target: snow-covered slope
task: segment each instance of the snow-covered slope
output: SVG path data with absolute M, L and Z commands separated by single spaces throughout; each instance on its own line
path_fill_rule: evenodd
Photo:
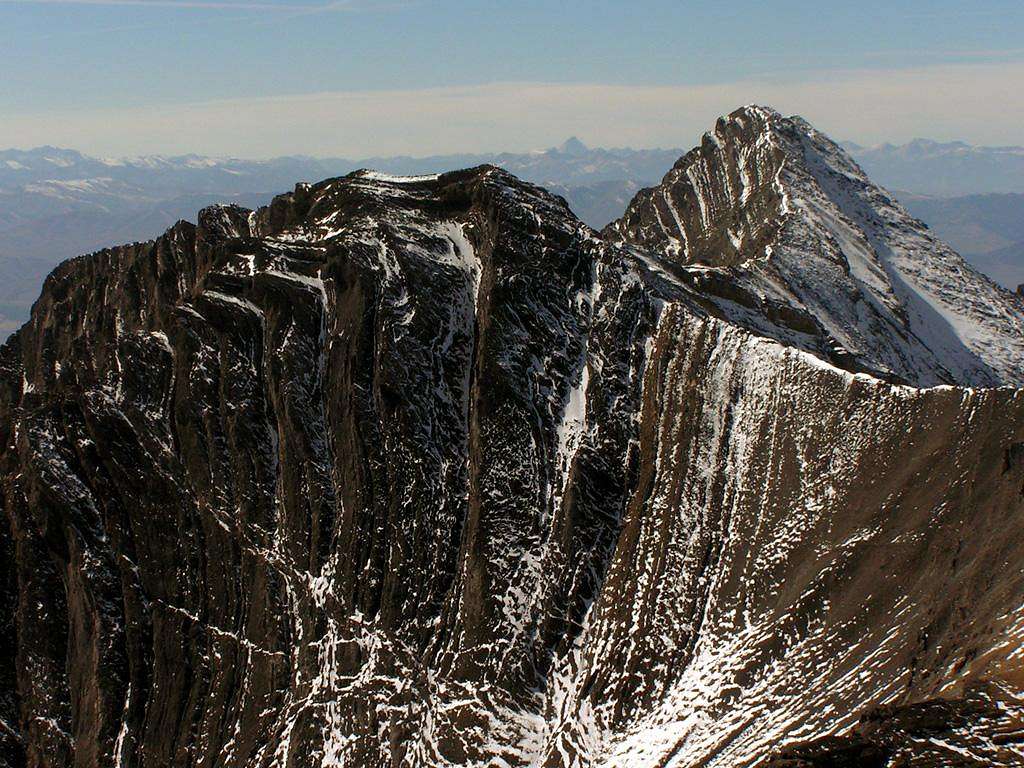
M 612 239 L 662 253 L 677 264 L 713 266 L 728 274 L 728 284 L 742 286 L 758 297 L 773 299 L 811 314 L 823 331 L 807 347 L 834 358 L 836 351 L 877 374 L 921 386 L 948 383 L 981 386 L 1024 383 L 1024 301 L 979 274 L 915 220 L 885 191 L 871 183 L 840 147 L 799 118 L 786 118 L 763 107 L 746 107 L 721 120 L 698 147 L 683 157 L 658 187 L 640 192 L 623 217 L 605 231 Z

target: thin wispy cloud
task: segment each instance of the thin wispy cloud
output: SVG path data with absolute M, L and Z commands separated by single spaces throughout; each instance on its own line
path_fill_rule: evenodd
M 319 12 L 357 10 L 361 8 L 359 4 L 343 0 L 321 3 L 255 2 L 251 0 L 73 0 L 0 0 L 0 4 L 37 5 L 119 6 L 126 6 L 146 8 L 221 10 L 252 10 L 282 12 Z
M 1017 47 L 1009 48 L 962 48 L 948 47 L 946 48 L 909 48 L 870 50 L 864 51 L 862 55 L 867 58 L 876 59 L 897 56 L 916 57 L 914 56 L 941 57 L 948 59 L 959 58 L 979 59 L 990 58 L 1015 58 L 1024 57 L 1024 48 Z
M 61 5 L 101 7 L 110 6 L 125 6 L 141 8 L 194 10 L 231 10 L 240 12 L 238 16 L 218 17 L 219 22 L 257 25 L 278 24 L 301 17 L 336 12 L 362 12 L 379 11 L 384 12 L 407 8 L 417 4 L 420 0 L 334 0 L 322 3 L 253 2 L 248 0 L 0 0 L 0 6 L 16 5 L 56 6 Z M 56 30 L 33 36 L 28 39 L 38 41 L 70 37 L 94 37 L 149 30 L 161 29 L 164 22 L 151 22 L 102 27 L 84 27 L 70 31 Z M 196 25 L 208 25 L 209 15 L 195 14 L 192 22 Z M 177 27 L 179 35 L 183 28 Z M 183 20 L 179 24 L 189 24 Z M 267 15 L 264 10 L 273 12 Z
M 963 64 L 900 70 L 853 70 L 828 76 L 768 77 L 705 85 L 622 85 L 591 83 L 513 82 L 405 90 L 326 92 L 57 113 L 9 115 L 0 123 L 0 146 L 32 146 L 44 143 L 71 146 L 101 155 L 199 152 L 204 154 L 261 157 L 286 154 L 360 157 L 391 154 L 421 155 L 506 149 L 516 151 L 550 146 L 575 133 L 591 144 L 603 146 L 686 146 L 718 116 L 748 102 L 768 103 L 787 113 L 800 113 L 836 137 L 864 142 L 900 141 L 923 135 L 942 140 L 963 139 L 979 144 L 1020 144 L 1020 125 L 1024 124 L 1024 103 L 1015 98 L 1024 75 L 1024 64 L 997 65 Z M 949 104 L 959 107 L 951 116 Z
M 986 17 L 996 17 L 1004 20 L 1008 15 L 1021 12 L 1021 7 L 978 8 L 966 3 L 959 8 L 919 10 L 906 10 L 892 11 L 898 16 L 910 19 L 928 19 L 933 20 Z

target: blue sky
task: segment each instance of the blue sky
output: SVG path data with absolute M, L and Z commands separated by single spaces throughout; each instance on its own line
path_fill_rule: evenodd
M 986 143 L 1023 143 L 1024 5 L 1020 0 L 811 2 L 731 0 L 727 2 L 475 2 L 439 0 L 0 0 L 0 147 L 55 143 L 107 155 L 189 151 L 254 156 L 293 153 L 347 155 L 501 149 L 520 150 L 555 144 L 573 132 L 592 144 L 689 145 L 719 112 L 753 101 L 770 101 L 784 112 L 800 112 L 836 136 L 868 142 L 926 136 Z

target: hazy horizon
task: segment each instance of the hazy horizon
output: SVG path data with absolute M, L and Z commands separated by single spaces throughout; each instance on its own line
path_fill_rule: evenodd
M 1013 97 L 1024 79 L 1024 50 L 1014 33 L 1024 19 L 1021 3 L 982 0 L 966 10 L 959 2 L 912 0 L 899 6 L 870 0 L 850 9 L 795 1 L 766 5 L 743 0 L 726 7 L 658 1 L 629 6 L 612 2 L 471 3 L 466 0 L 327 2 L 280 0 L 0 0 L 0 19 L 9 36 L 0 60 L 6 76 L 0 86 L 0 147 L 65 146 L 96 156 L 197 154 L 257 159 L 296 154 L 320 157 L 414 156 L 536 150 L 576 134 L 592 146 L 684 147 L 723 114 L 747 103 L 766 103 L 786 114 L 800 114 L 828 134 L 867 145 L 926 137 L 995 146 L 1023 143 L 1024 102 Z
M 587 150 L 611 152 L 678 151 L 684 152 L 698 143 L 706 129 L 689 138 L 689 142 L 681 141 L 676 145 L 643 146 L 625 145 L 597 145 L 575 134 L 548 146 L 540 146 L 519 150 L 512 150 L 500 147 L 470 152 L 429 152 L 410 154 L 396 154 L 374 153 L 357 156 L 310 154 L 299 151 L 289 151 L 267 156 L 244 156 L 231 154 L 213 155 L 195 151 L 170 152 L 154 152 L 139 154 L 95 154 L 76 146 L 47 144 L 15 146 L 0 146 L 0 152 L 18 152 L 29 153 L 52 149 L 64 152 L 74 152 L 94 160 L 116 162 L 127 162 L 149 158 L 172 160 L 177 158 L 196 157 L 220 161 L 265 162 L 293 158 L 306 158 L 314 160 L 334 160 L 355 161 L 379 159 L 421 159 L 469 157 L 486 157 L 507 154 L 515 155 L 538 154 L 561 150 L 566 143 L 575 139 L 582 142 Z M 1024 137 L 1018 142 L 985 145 L 954 138 L 941 140 L 926 136 L 915 136 L 903 141 L 880 141 L 868 143 L 853 138 L 841 136 L 831 138 L 843 145 L 853 145 L 866 150 L 888 147 L 900 148 L 916 142 L 928 142 L 940 145 L 963 144 L 975 149 L 1024 149 Z

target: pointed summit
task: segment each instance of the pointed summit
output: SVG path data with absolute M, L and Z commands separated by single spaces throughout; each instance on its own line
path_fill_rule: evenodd
M 840 351 L 873 373 L 921 386 L 949 383 L 977 386 L 1024 383 L 1024 306 L 1019 297 L 994 285 L 914 219 L 886 191 L 871 182 L 847 152 L 800 117 L 785 117 L 768 107 L 748 106 L 720 119 L 699 146 L 680 159 L 658 187 L 638 193 L 622 218 L 604 231 L 611 240 L 659 252 L 677 264 L 717 268 L 755 296 L 781 298 L 788 310 L 809 313 L 825 332 L 822 347 Z
M 578 137 L 572 136 L 560 145 L 557 149 L 559 153 L 571 156 L 580 156 L 587 153 L 590 149 Z

